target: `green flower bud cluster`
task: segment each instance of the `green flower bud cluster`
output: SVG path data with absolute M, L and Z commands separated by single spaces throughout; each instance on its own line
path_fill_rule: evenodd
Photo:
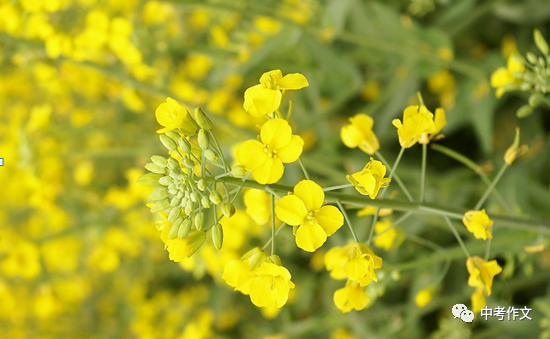
M 207 163 L 217 163 L 220 159 L 217 153 L 222 151 L 217 149 L 211 130 L 213 125 L 209 117 L 198 107 L 195 111 L 194 126 L 198 126 L 198 132 L 191 142 L 188 135 L 182 135 L 175 131 L 169 131 L 159 136 L 161 142 L 169 152 L 169 156 L 154 155 L 144 167 L 150 172 L 137 179 L 138 183 L 155 187 L 148 198 L 154 202 L 150 207 L 152 213 L 160 213 L 166 220 L 165 225 L 169 227 L 168 238 L 173 239 L 177 238 L 182 239 L 190 234 L 191 230 L 204 234 L 211 230 L 212 242 L 217 249 L 222 248 L 223 238 L 223 229 L 218 219 L 225 217 L 231 217 L 235 212 L 235 206 L 230 202 L 227 194 L 221 194 L 218 190 L 218 184 L 207 178 L 214 178 L 207 167 Z M 224 168 L 221 164 L 217 164 L 219 168 Z M 217 215 L 219 209 L 222 215 Z M 200 170 L 195 169 L 199 166 Z

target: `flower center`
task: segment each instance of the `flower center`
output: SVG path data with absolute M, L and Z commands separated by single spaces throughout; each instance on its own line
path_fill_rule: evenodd
M 314 216 L 315 212 L 316 211 L 312 211 L 308 212 L 308 213 L 306 217 L 306 221 L 315 222 L 316 220 Z
M 272 149 L 269 145 L 264 145 L 264 151 L 269 157 L 273 158 L 277 158 L 277 150 Z

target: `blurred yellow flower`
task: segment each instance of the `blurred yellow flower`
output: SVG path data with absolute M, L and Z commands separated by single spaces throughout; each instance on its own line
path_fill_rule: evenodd
M 340 136 L 343 142 L 347 147 L 354 148 L 358 147 L 367 154 L 373 155 L 380 147 L 378 139 L 372 129 L 374 123 L 372 118 L 365 114 L 358 114 L 349 119 L 350 124 L 342 127 Z
M 347 180 L 352 183 L 358 192 L 364 195 L 368 195 L 371 199 L 375 199 L 379 192 L 380 188 L 387 187 L 392 180 L 388 178 L 384 178 L 386 171 L 386 167 L 380 161 L 374 160 L 371 156 L 370 160 L 361 171 L 351 175 L 346 176 Z
M 490 228 L 493 223 L 485 211 L 485 209 L 478 211 L 470 211 L 466 212 L 463 218 L 463 223 L 467 228 L 469 232 L 473 233 L 476 239 L 481 239 L 485 240 L 492 237 L 490 230 Z
M 492 87 L 496 88 L 496 95 L 498 99 L 515 83 L 520 83 L 521 81 L 514 76 L 514 72 L 525 72 L 525 67 L 517 55 L 513 55 L 508 58 L 507 63 L 507 67 L 501 67 L 496 70 L 491 76 L 490 82 Z
M 378 221 L 375 226 L 375 233 L 378 234 L 385 232 L 381 235 L 376 237 L 373 242 L 375 246 L 385 249 L 387 251 L 398 247 L 405 239 L 405 235 L 402 229 L 398 225 L 386 231 L 393 223 L 389 220 L 384 221 Z
M 158 123 L 165 127 L 156 131 L 159 133 L 163 133 L 180 128 L 184 134 L 191 135 L 195 135 L 198 126 L 191 116 L 177 101 L 169 97 L 168 96 L 165 103 L 160 104 L 156 110 L 155 115 Z
M 253 172 L 252 176 L 259 184 L 269 184 L 277 182 L 282 176 L 284 172 L 284 168 L 283 163 L 290 163 L 296 161 L 302 153 L 304 142 L 300 136 L 292 134 L 292 129 L 286 120 L 276 118 L 268 121 L 262 126 L 260 133 L 261 142 L 254 140 L 249 140 L 241 144 L 237 150 L 237 158 L 238 162 L 249 170 Z
M 391 122 L 397 129 L 400 145 L 404 148 L 409 148 L 415 145 L 423 134 L 430 134 L 435 133 L 436 129 L 434 122 L 434 115 L 423 105 L 421 106 L 409 106 L 404 111 L 402 123 L 399 119 L 395 119 Z
M 327 270 L 330 271 L 330 275 L 333 279 L 340 280 L 346 279 L 347 276 L 344 268 L 346 264 L 351 258 L 351 256 L 356 245 L 355 243 L 351 243 L 343 247 L 334 247 L 329 250 L 326 254 L 324 258 L 324 263 Z
M 0 267 L 6 276 L 20 276 L 26 279 L 32 279 L 38 276 L 41 272 L 40 255 L 38 248 L 31 242 L 23 240 L 15 240 L 17 241 L 8 252 L 6 257 L 0 262 Z
M 416 295 L 415 298 L 415 302 L 417 306 L 417 307 L 421 308 L 427 305 L 433 298 L 437 290 L 435 286 L 430 286 L 420 290 Z
M 261 116 L 276 111 L 280 106 L 282 98 L 282 91 L 289 90 L 297 90 L 309 86 L 307 79 L 301 74 L 297 73 L 285 75 L 283 78 L 281 70 L 273 70 L 262 75 L 260 79 L 260 84 L 251 87 L 246 90 L 244 96 L 244 109 L 253 116 Z
M 486 305 L 485 290 L 481 287 L 477 288 L 471 296 L 472 310 L 473 313 L 477 313 L 481 311 Z
M 302 249 L 309 252 L 313 252 L 324 244 L 328 236 L 332 235 L 343 225 L 344 219 L 342 214 L 337 207 L 327 205 L 323 206 L 325 194 L 320 186 L 313 181 L 309 180 L 302 180 L 294 188 L 294 194 L 283 197 L 275 206 L 275 212 L 278 218 L 289 225 L 294 226 L 298 226 L 295 232 L 297 246 Z
M 339 289 L 335 291 L 333 298 L 334 302 L 338 309 L 344 313 L 350 312 L 353 309 L 358 311 L 363 309 L 369 305 L 370 299 L 365 292 L 365 287 L 354 281 L 348 280 L 344 288 Z
M 468 272 L 469 272 L 470 276 L 468 281 L 468 285 L 472 287 L 482 287 L 485 291 L 488 296 L 490 296 L 494 277 L 495 276 L 502 272 L 502 268 L 498 264 L 496 260 L 493 260 L 488 262 L 477 256 L 468 258 L 466 263 Z

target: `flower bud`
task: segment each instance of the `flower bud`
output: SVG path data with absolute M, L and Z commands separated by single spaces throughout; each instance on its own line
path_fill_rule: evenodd
M 209 138 L 204 129 L 200 129 L 198 133 L 198 137 L 197 138 L 199 147 L 203 150 L 205 150 L 209 148 Z
M 177 149 L 177 145 L 175 141 L 164 134 L 160 134 L 159 137 L 161 142 L 167 150 L 172 151 L 176 150 Z
M 537 47 L 541 52 L 543 54 L 546 56 L 549 54 L 549 48 L 548 44 L 538 29 L 535 29 L 534 34 L 534 40 Z
M 268 256 L 265 260 L 265 262 L 269 263 L 273 263 L 277 265 L 282 266 L 282 262 L 279 256 L 277 255 L 270 255 L 272 256 Z
M 163 200 L 160 200 L 154 203 L 150 210 L 151 210 L 152 213 L 156 213 L 161 212 L 167 210 L 170 206 L 168 198 Z
M 189 238 L 188 245 L 192 245 L 192 249 L 188 255 L 188 257 L 192 256 L 202 245 L 204 242 L 206 238 L 206 236 L 205 232 L 197 231 L 195 231 Z
M 526 55 L 527 60 L 531 63 L 531 64 L 536 65 L 537 61 L 537 57 L 531 52 L 527 52 Z
M 204 208 L 207 209 L 211 207 L 211 204 L 208 196 L 204 195 L 201 198 L 201 203 Z
M 178 145 L 183 152 L 187 154 L 190 154 L 191 152 L 191 147 L 192 149 L 190 142 L 184 137 L 180 137 L 182 138 L 178 139 Z
M 183 220 L 183 221 L 179 228 L 179 231 L 177 235 L 178 238 L 181 239 L 187 235 L 191 229 L 192 223 L 191 219 L 187 218 L 181 220 Z
M 192 160 L 188 158 L 184 158 L 183 161 L 182 160 L 184 166 L 190 169 L 193 169 L 195 166 L 195 162 Z
M 159 183 L 159 178 L 160 180 L 162 176 L 161 174 L 151 173 L 147 173 L 147 174 L 140 176 L 136 181 L 136 183 L 143 185 L 147 185 L 151 186 L 158 185 Z
M 208 150 L 204 150 L 204 154 L 206 159 L 213 162 L 217 162 L 219 159 L 219 158 L 216 152 L 210 149 L 206 149 Z
M 145 166 L 146 169 L 153 173 L 160 174 L 164 174 L 167 168 L 159 166 L 153 163 L 147 163 Z
M 236 210 L 234 205 L 232 203 L 228 202 L 227 202 L 223 204 L 221 209 L 224 216 L 228 218 L 229 218 L 234 215 Z
M 152 162 L 157 165 L 161 167 L 166 167 L 167 165 L 167 160 L 165 157 L 158 155 L 153 155 L 151 158 Z
M 179 219 L 174 223 L 169 231 L 168 236 L 169 239 L 175 239 L 177 236 L 179 232 L 180 227 L 181 223 L 182 225 L 183 219 Z
M 216 191 L 211 191 L 209 197 L 210 201 L 214 204 L 217 205 L 221 203 L 222 201 L 222 197 L 220 193 Z
M 516 114 L 518 118 L 522 118 L 531 115 L 533 110 L 531 109 L 533 108 L 528 105 L 523 105 L 517 110 Z
M 203 129 L 207 131 L 211 130 L 213 125 L 211 121 L 208 117 L 202 110 L 199 106 L 198 108 L 195 109 L 195 119 L 198 125 Z
M 232 175 L 235 177 L 241 177 L 245 175 L 246 175 L 247 171 L 246 170 L 243 166 L 237 165 L 235 166 L 233 166 L 231 172 L 232 170 Z
M 170 176 L 164 176 L 160 178 L 159 177 L 158 183 L 159 183 L 164 186 L 168 186 L 174 182 Z
M 181 214 L 181 208 L 177 207 L 178 208 L 172 208 L 172 209 L 169 214 L 167 220 L 168 218 L 168 221 L 173 223 L 174 222 L 179 218 L 180 218 Z
M 170 206 L 173 207 L 179 206 L 181 204 L 182 200 L 183 199 L 176 197 L 178 196 L 174 196 L 171 200 L 170 202 Z
M 222 248 L 223 240 L 223 229 L 221 224 L 220 223 L 216 223 L 212 228 L 212 237 L 213 243 L 216 249 L 220 250 Z
M 160 187 L 151 192 L 148 199 L 156 201 L 161 200 L 168 198 L 168 194 L 167 189 L 166 187 Z
M 170 157 L 167 162 L 167 165 L 170 170 L 173 170 L 179 167 L 179 164 L 177 160 L 171 157 Z
M 265 259 L 266 255 L 259 247 L 255 247 L 243 255 L 240 260 L 242 261 L 246 261 L 250 270 L 257 268 Z
M 199 201 L 200 197 L 198 193 L 197 192 L 193 192 L 190 194 L 190 198 L 193 203 L 195 203 Z
M 204 179 L 200 179 L 197 183 L 197 187 L 200 191 L 204 191 L 206 188 L 206 183 Z
M 177 142 L 181 136 L 180 135 L 180 134 L 172 130 L 165 133 L 165 134 L 174 141 Z
M 194 224 L 196 229 L 200 231 L 204 228 L 204 219 L 205 217 L 203 211 L 199 212 L 194 216 Z

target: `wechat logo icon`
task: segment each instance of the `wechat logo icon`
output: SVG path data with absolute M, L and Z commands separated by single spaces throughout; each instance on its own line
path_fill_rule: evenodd
M 467 308 L 464 304 L 455 304 L 452 309 L 452 313 L 455 319 L 459 317 L 462 321 L 470 323 L 473 322 L 474 317 L 474 313 Z

